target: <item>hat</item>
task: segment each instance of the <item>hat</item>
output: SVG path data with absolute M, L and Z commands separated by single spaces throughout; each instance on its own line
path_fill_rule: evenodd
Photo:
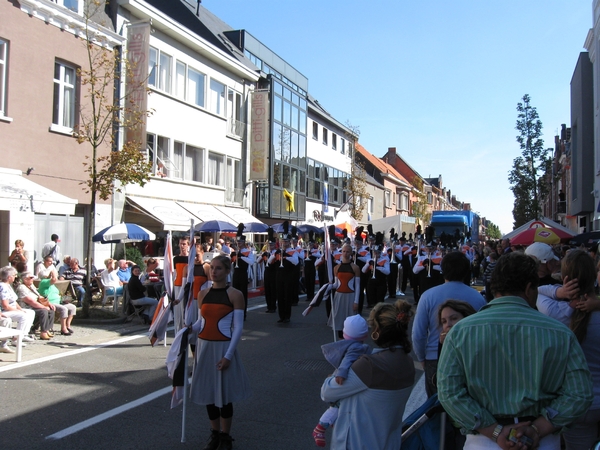
M 362 316 L 357 314 L 347 317 L 344 322 L 343 333 L 344 339 L 358 340 L 361 341 L 366 339 L 368 335 L 368 326 L 366 320 Z
M 531 256 L 539 260 L 543 265 L 550 260 L 560 260 L 553 251 L 551 246 L 545 243 L 539 242 L 535 242 L 526 248 L 525 253 L 526 255 Z
M 241 242 L 245 242 L 246 241 L 246 237 L 243 234 L 243 230 L 246 228 L 244 224 L 243 223 L 239 223 L 236 235 L 236 240 Z
M 356 227 L 355 232 L 355 241 L 359 243 L 362 243 L 363 241 L 362 235 L 364 228 L 363 226 L 358 226 L 360 227 Z
M 274 229 L 271 227 L 270 226 L 267 230 L 268 236 L 267 240 L 270 245 L 272 245 L 276 244 L 276 238 Z
M 288 241 L 291 239 L 290 228 L 290 224 L 287 220 L 282 223 L 282 230 L 283 230 L 281 239 L 284 241 Z

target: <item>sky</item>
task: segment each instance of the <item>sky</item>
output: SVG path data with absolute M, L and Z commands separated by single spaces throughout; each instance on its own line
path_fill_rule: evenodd
M 545 148 L 554 147 L 554 139 L 563 124 L 570 126 L 570 81 L 589 29 L 593 26 L 592 0 L 370 0 L 262 0 L 258 2 L 243 0 L 203 0 L 202 5 L 234 29 L 245 29 L 308 78 L 309 93 L 339 121 L 359 128 L 359 143 L 377 157 L 383 156 L 389 147 L 396 147 L 398 154 L 424 178 L 442 176 L 442 183 L 460 201 L 470 203 L 473 210 L 495 223 L 505 235 L 513 229 L 513 195 L 507 178 L 514 159 L 522 153 L 516 138 L 517 105 L 525 94 L 529 95 L 543 125 L 543 139 Z

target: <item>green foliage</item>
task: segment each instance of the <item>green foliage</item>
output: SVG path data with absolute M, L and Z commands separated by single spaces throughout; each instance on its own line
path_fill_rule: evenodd
M 509 174 L 509 181 L 515 197 L 513 211 L 514 229 L 529 221 L 540 217 L 544 198 L 548 195 L 549 187 L 543 176 L 550 163 L 550 159 L 548 155 L 548 150 L 544 148 L 544 142 L 542 138 L 542 123 L 535 107 L 530 105 L 530 97 L 526 94 L 517 105 L 518 117 L 515 129 L 520 133 L 515 137 L 522 151 L 522 155 L 515 158 L 513 162 L 513 167 Z
M 414 194 L 417 200 L 413 202 L 412 209 L 412 215 L 416 220 L 416 225 L 421 225 L 423 226 L 430 221 L 431 217 L 428 207 L 427 195 L 424 189 L 424 182 L 419 176 L 415 176 L 412 181 L 412 185 L 414 190 Z
M 351 142 L 354 150 L 352 154 L 351 174 L 347 184 L 349 208 L 350 214 L 355 220 L 360 221 L 362 217 L 367 204 L 366 200 L 368 196 L 366 178 L 366 172 L 364 168 L 364 164 L 356 158 L 356 147 L 357 138 L 360 134 L 360 130 L 358 126 L 353 125 L 347 120 L 346 125 L 351 132 L 346 134 L 347 141 Z
M 493 223 L 494 222 L 488 221 L 487 226 L 487 234 L 489 238 L 494 239 L 499 239 L 503 236 L 498 226 Z
M 116 250 L 115 249 L 115 254 L 114 259 L 117 260 L 124 259 L 135 262 L 138 265 L 144 270 L 145 264 L 144 266 L 143 256 L 139 249 L 135 247 L 130 247 L 126 248 L 123 246 L 118 246 Z

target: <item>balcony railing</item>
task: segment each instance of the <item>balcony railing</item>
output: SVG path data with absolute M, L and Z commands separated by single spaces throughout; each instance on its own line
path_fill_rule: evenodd
M 246 125 L 245 123 L 229 118 L 227 124 L 228 128 L 227 130 L 228 134 L 230 134 L 236 136 L 240 138 L 243 138 L 244 136 Z
M 244 189 L 234 188 L 226 188 L 225 197 L 226 202 L 230 204 L 233 204 L 242 205 L 244 194 Z

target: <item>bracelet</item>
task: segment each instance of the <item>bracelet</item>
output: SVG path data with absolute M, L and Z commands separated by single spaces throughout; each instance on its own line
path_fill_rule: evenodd
M 542 439 L 541 438 L 541 436 L 538 428 L 533 423 L 529 426 L 534 429 L 534 430 L 538 436 L 538 438 Z
M 503 426 L 500 424 L 498 424 L 495 428 L 492 434 L 492 438 L 494 442 L 497 442 L 497 440 L 499 436 L 503 429 Z

